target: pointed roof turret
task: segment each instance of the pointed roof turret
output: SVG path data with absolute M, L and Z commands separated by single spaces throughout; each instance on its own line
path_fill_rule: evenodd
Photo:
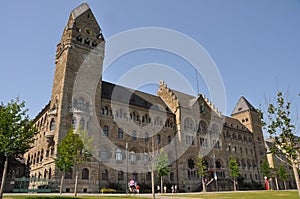
M 246 111 L 250 110 L 251 111 L 256 111 L 256 110 L 252 104 L 243 96 L 241 96 L 233 111 L 231 115 L 233 115 Z

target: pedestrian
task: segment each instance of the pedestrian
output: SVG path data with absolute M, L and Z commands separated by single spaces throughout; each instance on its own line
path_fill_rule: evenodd
M 136 190 L 138 195 L 139 194 L 140 186 L 138 185 L 136 185 Z
M 174 185 L 172 185 L 171 188 L 172 193 L 174 193 Z
M 164 187 L 164 193 L 168 192 L 167 191 L 167 187 L 165 185 Z
M 157 187 L 158 192 L 159 194 L 160 188 L 159 184 Z
M 174 192 L 177 193 L 177 185 L 175 185 L 174 188 Z

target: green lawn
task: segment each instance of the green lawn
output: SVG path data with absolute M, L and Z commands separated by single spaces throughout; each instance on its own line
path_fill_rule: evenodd
M 299 198 L 298 193 L 297 191 L 252 191 L 246 192 L 230 192 L 220 193 L 192 194 L 179 194 L 175 196 L 176 198 L 180 197 L 189 198 L 193 198 L 208 199 L 206 198 L 213 199 L 262 199 L 292 199 Z M 174 195 L 169 195 L 170 197 L 174 197 Z
M 186 198 L 213 199 L 278 199 L 294 199 L 299 198 L 297 191 L 251 191 L 247 192 L 234 192 L 214 193 L 210 193 L 202 194 L 204 193 L 190 194 L 172 194 L 156 195 L 156 198 L 160 199 L 165 198 L 163 199 L 172 198 L 178 198 L 182 197 Z M 5 195 L 4 198 L 9 199 L 116 199 L 120 198 L 133 199 L 146 199 L 146 197 L 141 197 L 137 195 L 133 196 L 124 196 L 126 195 L 118 196 L 109 196 L 105 195 L 101 196 L 80 196 L 76 197 L 70 196 L 48 196 L 44 195 L 34 196 L 30 196 L 26 195 L 17 195 L 19 196 L 11 195 Z M 151 198 L 151 195 L 147 195 L 148 198 Z
M 20 195 L 16 196 L 12 195 L 14 196 L 4 196 L 5 199 L 99 199 L 119 199 L 123 198 L 130 199 L 146 199 L 145 197 L 131 196 L 76 196 L 78 197 L 70 196 L 35 196 L 30 196 Z

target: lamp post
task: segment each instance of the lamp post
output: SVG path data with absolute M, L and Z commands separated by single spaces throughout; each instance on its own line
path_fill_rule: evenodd
M 126 141 L 126 180 L 125 184 L 126 190 L 126 194 L 128 194 L 128 144 Z
M 216 191 L 218 191 L 218 187 L 217 178 L 216 165 L 215 158 L 215 154 L 214 153 L 212 154 L 214 166 L 214 177 L 216 184 Z

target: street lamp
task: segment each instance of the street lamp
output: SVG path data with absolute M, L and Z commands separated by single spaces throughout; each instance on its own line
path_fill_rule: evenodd
M 126 190 L 126 194 L 128 194 L 128 183 L 127 185 L 128 181 L 128 144 L 126 141 L 126 180 L 125 184 Z
M 216 168 L 217 170 L 216 165 L 215 158 L 215 154 L 214 153 L 212 154 L 214 166 L 214 177 L 216 184 L 216 191 L 218 191 L 218 186 L 217 179 L 217 175 Z

